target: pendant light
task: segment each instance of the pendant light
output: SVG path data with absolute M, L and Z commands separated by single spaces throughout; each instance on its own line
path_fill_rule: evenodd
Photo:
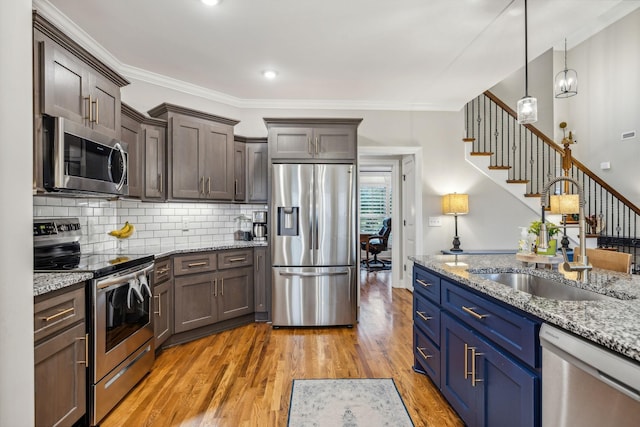
M 527 0 L 524 0 L 525 30 L 525 96 L 517 102 L 517 120 L 518 124 L 527 124 L 537 122 L 537 99 L 528 95 L 528 54 L 527 13 Z
M 578 87 L 577 73 L 575 70 L 567 68 L 567 42 L 565 37 L 564 64 L 564 70 L 559 72 L 555 77 L 555 81 L 554 85 L 556 98 L 565 98 L 573 96 L 577 94 L 577 85 Z

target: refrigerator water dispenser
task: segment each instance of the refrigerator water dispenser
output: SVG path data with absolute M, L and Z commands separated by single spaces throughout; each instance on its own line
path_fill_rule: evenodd
M 277 235 L 282 236 L 299 236 L 299 207 L 277 207 Z

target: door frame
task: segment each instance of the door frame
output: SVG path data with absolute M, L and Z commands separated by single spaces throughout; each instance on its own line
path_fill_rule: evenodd
M 402 181 L 401 177 L 402 171 L 402 158 L 410 155 L 414 156 L 415 175 L 416 225 L 416 254 L 424 253 L 422 236 L 423 232 L 422 213 L 423 209 L 422 196 L 422 147 L 358 147 L 358 169 L 362 165 L 379 165 L 392 166 L 392 186 L 394 193 L 394 208 L 392 212 L 392 266 L 402 266 L 402 233 L 403 227 L 396 226 L 402 223 L 403 214 L 402 193 L 401 189 Z M 399 268 L 392 268 L 392 286 L 401 288 L 412 289 L 412 278 L 410 268 L 406 272 Z M 361 187 L 358 178 L 358 189 Z M 388 153 L 394 151 L 393 155 Z

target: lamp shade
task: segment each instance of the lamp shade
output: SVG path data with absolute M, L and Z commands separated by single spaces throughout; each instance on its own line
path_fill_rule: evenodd
M 529 96 L 525 96 L 518 101 L 517 106 L 517 120 L 518 124 L 526 124 L 535 123 L 537 120 L 537 99 L 533 97 Z
M 553 214 L 575 214 L 579 213 L 579 195 L 575 194 L 564 194 L 560 195 L 550 195 L 550 212 Z
M 469 213 L 468 198 L 468 194 L 461 194 L 453 193 L 442 196 L 442 210 L 443 214 L 454 215 L 461 215 Z

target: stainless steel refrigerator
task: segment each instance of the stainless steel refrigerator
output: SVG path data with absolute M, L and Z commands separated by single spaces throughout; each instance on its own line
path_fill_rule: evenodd
M 355 170 L 353 164 L 273 164 L 272 172 L 271 239 L 273 275 L 272 286 L 272 318 L 274 326 L 319 326 L 354 325 L 356 321 L 357 299 L 355 201 Z

